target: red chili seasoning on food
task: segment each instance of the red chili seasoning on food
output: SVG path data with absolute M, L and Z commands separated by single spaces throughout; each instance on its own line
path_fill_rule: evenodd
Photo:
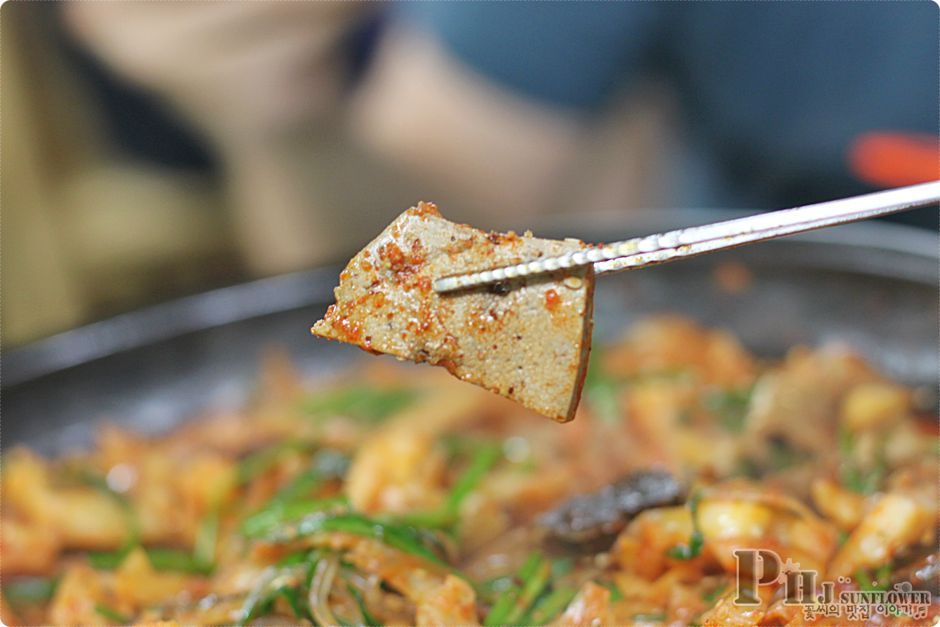
M 360 322 L 350 320 L 347 316 L 343 316 L 331 320 L 331 326 L 338 332 L 344 336 L 345 341 L 350 342 L 358 343 L 362 331 Z
M 548 289 L 545 294 L 545 306 L 548 310 L 553 311 L 557 308 L 560 303 L 560 298 L 556 290 L 552 289 Z
M 390 242 L 379 249 L 379 254 L 381 258 L 387 262 L 392 270 L 397 272 L 404 268 L 406 261 L 404 254 L 397 244 L 393 242 Z
M 416 285 L 418 289 L 422 294 L 426 294 L 430 293 L 432 286 L 431 280 L 425 276 L 421 276 L 416 279 Z
M 435 204 L 430 202 L 419 202 L 417 206 L 410 209 L 409 213 L 416 216 L 440 216 L 439 210 Z

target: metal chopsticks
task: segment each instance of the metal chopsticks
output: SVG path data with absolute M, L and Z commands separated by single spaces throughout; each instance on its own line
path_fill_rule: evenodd
M 593 264 L 596 275 L 634 269 L 739 246 L 940 203 L 940 180 L 927 183 L 771 212 L 626 240 L 606 245 L 586 248 L 555 257 L 542 258 L 518 264 L 437 278 L 432 284 L 435 292 L 444 293 L 557 271 L 563 269 Z

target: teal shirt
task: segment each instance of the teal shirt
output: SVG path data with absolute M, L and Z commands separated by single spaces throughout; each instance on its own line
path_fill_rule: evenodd
M 869 190 L 848 169 L 846 155 L 854 139 L 869 131 L 914 132 L 937 136 L 940 36 L 937 4 L 926 2 L 811 1 L 769 2 L 431 2 L 402 5 L 403 18 L 434 34 L 456 59 L 473 71 L 531 100 L 581 116 L 590 116 L 618 94 L 647 76 L 666 80 L 676 92 L 690 149 L 707 164 L 723 202 L 780 206 Z

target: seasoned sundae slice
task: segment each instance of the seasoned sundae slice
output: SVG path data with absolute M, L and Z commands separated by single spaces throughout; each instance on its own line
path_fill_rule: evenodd
M 545 256 L 553 256 L 585 247 L 579 240 L 550 240 L 512 233 L 489 233 L 445 220 L 432 203 L 421 203 L 403 213 L 348 263 L 335 290 L 336 302 L 312 328 L 313 334 L 357 345 L 366 350 L 444 367 L 455 376 L 509 398 L 560 422 L 572 420 L 581 394 L 591 342 L 594 277 L 591 267 L 570 269 L 535 278 L 517 279 L 504 285 L 441 295 L 432 290 L 432 280 L 441 276 L 501 266 Z

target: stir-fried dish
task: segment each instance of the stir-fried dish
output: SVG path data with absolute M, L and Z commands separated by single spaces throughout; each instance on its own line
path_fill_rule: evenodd
M 870 600 L 891 590 L 928 591 L 919 619 L 897 600 L 873 606 L 869 617 L 840 614 L 815 616 L 819 624 L 923 624 L 937 619 L 937 421 L 919 411 L 913 391 L 883 378 L 857 357 L 842 350 L 795 348 L 778 364 L 759 361 L 729 335 L 671 317 L 638 323 L 619 340 L 596 351 L 577 420 L 562 426 L 540 418 L 514 403 L 430 369 L 373 360 L 332 380 L 303 381 L 284 358 L 269 358 L 253 400 L 241 411 L 205 416 L 161 437 L 142 437 L 113 426 L 102 428 L 94 449 L 47 460 L 24 448 L 9 450 L 2 461 L 2 620 L 8 624 L 115 624 L 167 622 L 183 624 L 455 625 L 804 624 L 808 605 L 789 602 L 785 576 L 753 586 L 745 604 L 739 598 L 738 562 L 757 549 L 833 585 L 835 594 Z
M 486 232 L 445 220 L 432 203 L 421 203 L 406 211 L 352 259 L 340 275 L 340 283 L 335 292 L 337 302 L 311 330 L 319 336 L 355 344 L 368 351 L 444 367 L 456 377 L 491 390 L 561 422 L 573 419 L 581 395 L 591 343 L 594 278 L 591 267 L 561 269 L 549 275 L 526 279 L 518 278 L 495 289 L 478 289 L 440 296 L 431 289 L 433 279 L 467 270 L 481 270 L 578 250 L 586 245 L 578 240 L 557 241 L 535 238 L 528 234 Z

